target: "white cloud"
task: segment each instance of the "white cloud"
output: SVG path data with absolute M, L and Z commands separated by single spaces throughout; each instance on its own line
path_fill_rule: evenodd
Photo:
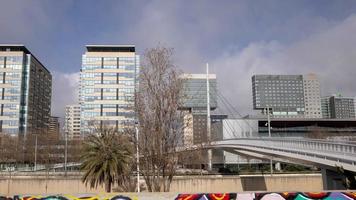
M 239 110 L 246 114 L 251 112 L 252 107 L 251 76 L 254 74 L 304 74 L 312 72 L 318 74 L 322 89 L 322 94 L 325 95 L 340 92 L 347 96 L 354 96 L 356 93 L 355 82 L 356 72 L 356 38 L 355 34 L 356 30 L 356 16 L 351 16 L 342 22 L 331 27 L 321 32 L 316 33 L 302 40 L 293 43 L 289 45 L 282 45 L 276 41 L 252 43 L 240 51 L 230 52 L 224 52 L 222 56 L 213 61 L 213 65 L 218 76 L 219 89 Z
M 52 75 L 52 81 L 53 79 L 52 86 L 53 84 L 52 91 L 52 115 L 63 117 L 64 115 L 64 109 L 66 105 L 71 104 L 78 103 L 78 101 L 79 95 L 78 97 L 79 81 L 80 74 L 79 72 L 75 73 L 71 73 L 53 72 Z

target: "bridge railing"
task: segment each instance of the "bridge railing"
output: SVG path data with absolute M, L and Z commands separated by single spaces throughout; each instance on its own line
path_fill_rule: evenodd
M 356 143 L 354 142 L 345 141 L 345 142 L 341 141 L 319 140 L 310 139 L 290 138 L 276 138 L 263 137 L 259 138 L 248 138 L 228 139 L 225 140 L 242 140 L 246 141 L 247 140 L 253 142 L 254 144 L 259 143 L 259 145 L 266 145 L 270 146 L 272 143 L 274 147 L 282 146 L 280 147 L 285 147 L 301 149 L 310 149 L 318 151 L 324 151 L 337 152 L 343 154 L 347 154 L 356 155 Z
M 334 161 L 347 163 L 352 165 L 356 165 L 356 144 L 353 142 L 332 141 L 295 138 L 276 138 L 262 137 L 260 138 L 248 138 L 228 139 L 223 141 L 230 141 L 236 144 L 246 146 L 252 146 L 260 148 L 270 149 L 304 155 L 321 158 Z

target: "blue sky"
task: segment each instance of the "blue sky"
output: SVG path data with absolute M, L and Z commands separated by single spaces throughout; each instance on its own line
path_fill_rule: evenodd
M 0 5 L 0 43 L 18 43 L 25 44 L 47 67 L 52 73 L 54 78 L 53 91 L 53 114 L 63 116 L 64 106 L 77 100 L 77 85 L 78 75 L 81 65 L 81 56 L 85 50 L 85 44 L 135 44 L 139 53 L 160 43 L 175 49 L 175 62 L 184 72 L 202 73 L 206 62 L 210 62 L 211 70 L 217 74 L 220 92 L 242 113 L 247 114 L 251 112 L 252 102 L 250 76 L 257 73 L 302 74 L 313 72 L 318 74 L 322 85 L 322 94 L 342 93 L 347 96 L 356 96 L 355 80 L 356 71 L 356 1 L 350 0 L 260 0 L 232 1 L 184 0 L 179 1 L 155 0 L 142 1 L 76 0 L 26 0 L 22 1 L 10 0 L 1 0 Z

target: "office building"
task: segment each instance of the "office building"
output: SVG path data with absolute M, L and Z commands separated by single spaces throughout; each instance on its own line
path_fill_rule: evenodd
M 206 141 L 207 137 L 206 136 L 207 107 L 207 74 L 184 74 L 180 77 L 183 79 L 183 83 L 182 106 L 179 108 L 185 112 L 184 117 L 185 127 L 183 139 L 185 145 L 198 144 Z M 211 110 L 215 110 L 217 107 L 217 89 L 216 74 L 209 74 L 208 79 L 209 80 L 210 108 Z
M 344 97 L 340 95 L 335 95 L 331 96 L 323 97 L 322 103 L 323 111 L 323 117 L 327 118 L 342 119 L 350 119 L 355 118 L 355 107 L 354 98 L 350 97 Z
M 184 109 L 192 111 L 194 113 L 199 113 L 201 112 L 206 113 L 207 107 L 207 74 L 184 74 L 180 77 L 183 79 L 183 103 L 180 109 Z M 211 110 L 216 109 L 217 105 L 217 89 L 216 74 L 209 74 L 209 80 L 210 102 L 210 106 Z
M 319 81 L 316 75 L 314 74 L 308 74 L 303 76 L 304 90 L 305 113 L 305 118 L 322 118 L 321 98 L 320 85 Z
M 322 114 L 320 88 L 320 84 L 315 74 L 309 74 L 305 75 L 254 75 L 252 78 L 253 108 L 257 110 L 261 110 L 265 114 L 266 114 L 267 107 L 274 118 L 322 118 Z
M 134 106 L 134 95 L 137 84 L 137 79 L 139 68 L 139 57 L 135 51 L 135 46 L 131 45 L 87 45 L 85 54 L 82 57 L 82 67 L 80 77 L 80 93 L 81 115 L 81 127 L 82 133 L 88 133 L 94 128 L 110 127 L 120 131 L 126 127 L 134 124 L 135 117 Z
M 322 116 L 322 118 L 327 119 L 331 118 L 330 113 L 330 102 L 329 100 L 331 96 L 324 96 L 326 97 L 322 97 L 321 100 Z
M 303 75 L 254 75 L 252 78 L 253 107 L 253 108 L 259 110 L 270 109 L 274 117 L 299 118 L 304 117 L 305 113 L 304 91 L 303 82 Z
M 50 72 L 46 68 L 24 45 L 12 45 L 2 44 L 0 47 L 0 74 L 1 78 L 0 87 L 2 94 L 0 98 L 0 132 L 15 135 L 19 134 L 23 135 L 31 133 L 36 134 L 42 134 L 48 131 L 49 125 L 51 102 L 52 77 Z
M 182 140 L 184 146 L 190 146 L 196 144 L 201 144 L 208 141 L 207 134 L 207 79 L 209 80 L 210 108 L 211 112 L 217 108 L 217 83 L 215 74 L 209 74 L 209 77 L 205 74 L 184 74 L 180 77 L 183 79 L 183 85 L 182 104 L 179 109 L 183 110 L 184 114 L 184 119 L 185 127 Z M 211 141 L 219 137 L 220 137 L 218 130 L 222 127 L 219 125 L 218 121 L 227 116 L 224 115 L 217 115 L 211 114 Z M 212 162 L 217 161 L 222 158 L 223 152 L 220 150 L 212 150 Z M 208 155 L 207 151 L 203 151 L 201 156 L 202 160 L 202 164 L 208 164 Z
M 65 108 L 65 122 L 64 126 L 65 134 L 67 134 L 68 139 L 81 139 L 81 131 L 80 127 L 81 123 L 80 116 L 81 109 L 79 104 L 75 104 L 73 105 L 67 105 Z

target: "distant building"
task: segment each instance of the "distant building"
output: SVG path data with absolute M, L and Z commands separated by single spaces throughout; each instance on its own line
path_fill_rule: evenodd
M 265 111 L 268 107 L 271 111 L 273 117 L 278 118 L 322 118 L 322 113 L 321 109 L 320 84 L 315 74 L 309 74 L 305 75 L 254 75 L 252 78 L 253 109 Z
M 198 113 L 201 112 L 206 113 L 207 107 L 207 74 L 184 74 L 180 77 L 183 79 L 183 104 L 181 109 L 189 110 L 194 113 Z M 208 80 L 209 78 L 210 100 L 210 107 L 213 111 L 217 106 L 217 83 L 215 74 L 209 74 Z
M 321 100 L 322 116 L 322 118 L 327 119 L 331 118 L 330 113 L 330 97 L 332 96 L 324 96 L 326 97 L 322 97 Z
M 253 108 L 259 110 L 263 110 L 267 108 L 271 109 L 274 117 L 299 118 L 303 118 L 305 115 L 304 88 L 303 85 L 303 75 L 254 75 L 252 78 L 253 107 Z
M 126 127 L 134 124 L 135 117 L 134 106 L 134 97 L 139 68 L 139 57 L 135 51 L 135 46 L 131 45 L 87 45 L 85 53 L 82 58 L 82 65 L 80 79 L 81 128 L 82 134 L 90 132 L 94 126 L 102 128 L 104 126 L 113 128 L 121 131 Z
M 80 115 L 81 109 L 79 104 L 77 105 L 67 105 L 65 109 L 65 120 L 64 124 L 65 134 L 67 134 L 69 140 L 70 139 L 81 139 L 81 128 L 80 130 L 81 124 Z
M 180 77 L 183 79 L 183 90 L 182 99 L 183 103 L 180 109 L 185 111 L 184 119 L 186 126 L 184 132 L 183 141 L 184 145 L 188 145 L 201 143 L 206 141 L 207 135 L 206 137 L 207 105 L 207 74 L 184 74 Z M 210 99 L 210 109 L 213 110 L 217 108 L 217 91 L 216 74 L 209 74 L 208 81 L 209 79 Z
M 51 104 L 51 98 L 52 78 L 51 74 L 41 62 L 23 45 L 16 45 L 0 44 L 0 74 L 1 80 L 0 82 L 2 94 L 0 97 L 0 132 L 15 135 L 19 134 L 23 135 L 31 133 L 38 134 L 42 134 L 46 133 L 49 127 Z
M 58 138 L 59 138 L 60 132 L 60 128 L 59 117 L 51 116 L 49 122 L 49 129 L 48 133 L 57 137 Z
M 185 112 L 184 119 L 185 127 L 182 140 L 183 141 L 183 145 L 188 146 L 195 144 L 201 144 L 207 141 L 207 77 L 209 81 L 210 106 L 210 110 L 214 111 L 217 107 L 217 83 L 215 74 L 209 74 L 209 77 L 205 74 L 184 74 L 180 77 L 183 79 L 183 90 L 182 99 L 183 103 L 180 109 Z M 222 118 L 227 117 L 224 115 L 217 115 L 211 114 L 211 140 L 215 139 L 222 136 L 219 135 L 219 128 L 223 128 L 217 122 Z M 222 156 L 222 150 L 212 150 L 212 162 L 219 160 Z M 203 163 L 207 164 L 208 156 L 207 152 L 203 152 L 202 155 Z
M 322 118 L 321 97 L 320 84 L 318 79 L 316 75 L 314 74 L 308 74 L 303 76 L 304 97 L 305 107 L 305 118 Z
M 340 95 L 332 95 L 334 96 L 324 97 L 322 102 L 323 104 L 323 114 L 326 118 L 345 119 L 355 118 L 355 105 L 354 98 L 350 97 L 344 97 Z

